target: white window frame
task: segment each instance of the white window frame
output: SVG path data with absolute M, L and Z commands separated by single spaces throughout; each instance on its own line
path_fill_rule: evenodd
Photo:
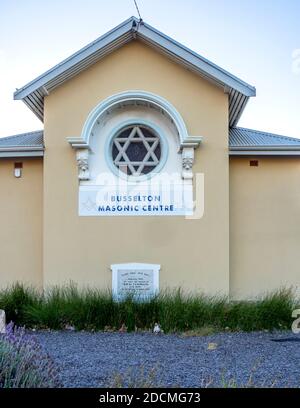
M 110 169 L 115 175 L 128 181 L 138 182 L 147 180 L 153 177 L 162 171 L 163 167 L 164 167 L 168 157 L 168 150 L 169 152 L 168 142 L 163 132 L 160 127 L 153 123 L 149 121 L 139 118 L 135 118 L 129 120 L 120 122 L 117 127 L 114 128 L 108 137 L 106 141 L 105 152 L 105 156 L 107 164 Z M 151 170 L 148 174 L 143 174 L 136 176 L 132 175 L 128 175 L 118 169 L 113 160 L 112 155 L 112 148 L 113 142 L 116 137 L 121 131 L 127 127 L 134 126 L 138 126 L 140 125 L 148 128 L 159 137 L 161 149 L 161 156 L 159 162 L 152 172 Z

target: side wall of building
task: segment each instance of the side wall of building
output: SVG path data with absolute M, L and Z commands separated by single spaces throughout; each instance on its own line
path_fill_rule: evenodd
M 300 288 L 300 158 L 266 157 L 258 158 L 258 167 L 249 167 L 249 158 L 232 158 L 230 160 L 230 293 L 233 298 L 252 297 L 261 292 L 276 290 L 282 286 Z
M 71 280 L 80 284 L 107 288 L 111 287 L 111 277 L 110 265 L 115 263 L 136 262 L 161 263 L 160 288 L 180 286 L 188 290 L 201 290 L 212 293 L 229 293 L 229 217 L 228 124 L 228 96 L 219 88 L 170 60 L 146 45 L 136 41 L 121 48 L 53 91 L 45 99 L 45 142 L 46 148 L 44 162 L 44 275 L 45 285 L 62 284 Z M 205 173 L 205 209 L 203 219 L 187 220 L 183 217 L 78 217 L 78 180 L 75 153 L 67 142 L 66 137 L 80 136 L 83 126 L 90 111 L 103 100 L 111 95 L 127 90 L 141 90 L 155 93 L 171 102 L 182 116 L 187 126 L 189 134 L 205 136 L 203 143 L 196 153 L 194 172 Z
M 19 281 L 38 287 L 42 287 L 42 224 L 43 162 L 41 158 L 20 158 L 16 159 L 0 159 L 0 184 L 1 188 L 0 211 L 0 289 Z M 14 177 L 14 162 L 23 162 L 22 177 L 18 178 Z

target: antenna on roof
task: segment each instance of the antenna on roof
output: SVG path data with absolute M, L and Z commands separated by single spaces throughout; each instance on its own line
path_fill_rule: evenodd
M 134 2 L 139 18 L 141 22 L 142 20 L 142 19 L 139 9 L 138 5 L 136 0 L 134 0 Z

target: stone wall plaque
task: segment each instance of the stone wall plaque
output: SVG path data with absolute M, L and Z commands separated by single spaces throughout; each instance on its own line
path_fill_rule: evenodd
M 122 299 L 128 295 L 132 295 L 137 299 L 145 299 L 153 296 L 159 292 L 159 275 L 160 265 L 156 264 L 132 263 L 128 263 L 126 264 L 117 264 L 111 265 L 112 273 L 112 286 L 113 296 L 118 299 Z

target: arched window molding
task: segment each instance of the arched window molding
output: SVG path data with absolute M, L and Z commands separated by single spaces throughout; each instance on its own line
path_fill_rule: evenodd
M 76 157 L 78 168 L 78 176 L 79 180 L 89 180 L 89 162 L 90 140 L 93 133 L 93 129 L 95 125 L 105 118 L 106 115 L 118 108 L 128 105 L 141 105 L 156 109 L 169 118 L 174 125 L 177 133 L 179 149 L 182 156 L 182 177 L 185 179 L 190 179 L 193 177 L 192 168 L 194 160 L 194 149 L 198 147 L 202 139 L 202 136 L 193 136 L 189 135 L 182 117 L 172 104 L 163 98 L 155 94 L 143 91 L 127 91 L 110 96 L 96 106 L 89 114 L 85 123 L 80 137 L 68 137 L 67 139 L 70 144 L 76 151 Z

